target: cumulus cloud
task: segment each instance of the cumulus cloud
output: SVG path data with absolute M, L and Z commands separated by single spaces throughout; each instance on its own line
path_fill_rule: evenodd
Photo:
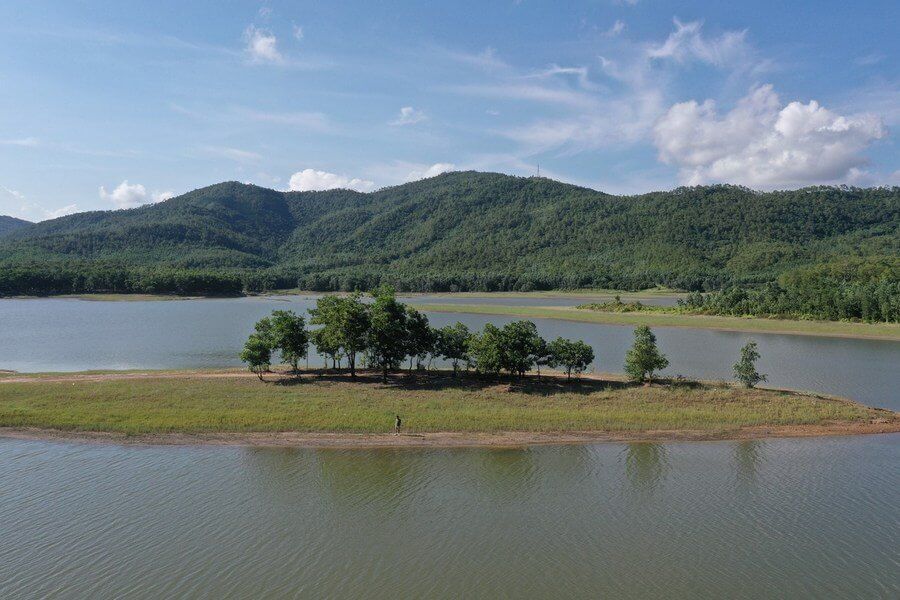
M 112 203 L 116 208 L 123 209 L 132 208 L 146 204 L 159 202 L 167 200 L 175 196 L 174 192 L 168 191 L 155 191 L 151 193 L 142 184 L 130 184 L 126 179 L 111 192 L 108 192 L 104 186 L 100 186 L 99 191 L 100 198 L 105 201 Z
M 714 100 L 707 100 L 701 104 L 693 100 L 673 105 L 659 120 L 654 129 L 654 141 L 662 161 L 679 167 L 681 179 L 691 185 L 718 182 L 736 183 L 762 189 L 835 182 L 858 176 L 860 166 L 867 162 L 862 152 L 874 141 L 886 136 L 886 128 L 876 115 L 865 113 L 845 116 L 834 113 L 813 100 L 807 103 L 795 101 L 784 106 L 770 84 L 753 89 L 729 113 L 719 116 Z
M 409 182 L 436 176 L 455 169 L 455 164 L 451 163 L 436 163 L 426 168 L 418 168 L 413 170 L 406 176 L 405 181 Z
M 349 177 L 328 172 L 309 168 L 295 173 L 289 178 L 289 191 L 319 191 L 337 189 L 349 189 L 364 192 L 372 191 L 375 186 L 373 181 Z
M 251 25 L 244 32 L 245 50 L 253 62 L 259 62 L 280 63 L 284 61 L 283 57 L 277 48 L 277 39 L 275 35 L 270 32 Z
M 390 122 L 391 125 L 396 126 L 412 125 L 418 123 L 427 119 L 427 117 L 423 111 L 415 109 L 410 106 L 405 106 L 400 109 L 399 116 L 394 120 Z
M 683 23 L 676 18 L 674 22 L 676 29 L 671 33 L 663 44 L 656 46 L 650 46 L 647 51 L 648 57 L 652 59 L 669 59 L 679 62 L 686 62 L 692 59 L 716 66 L 724 66 L 746 58 L 750 52 L 750 48 L 746 41 L 746 30 L 736 31 L 727 31 L 717 38 L 705 38 L 701 33 L 702 23 L 698 21 Z

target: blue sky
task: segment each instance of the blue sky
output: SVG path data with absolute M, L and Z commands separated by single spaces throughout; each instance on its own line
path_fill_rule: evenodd
M 279 189 L 380 188 L 454 169 L 492 170 L 520 175 L 540 174 L 613 193 L 637 193 L 689 184 L 732 182 L 760 189 L 794 188 L 811 184 L 900 185 L 897 137 L 900 128 L 899 9 L 898 2 L 779 2 L 713 3 L 642 0 L 447 2 L 103 2 L 38 0 L 0 5 L 0 213 L 37 221 L 77 211 L 132 207 L 224 180 L 245 181 Z

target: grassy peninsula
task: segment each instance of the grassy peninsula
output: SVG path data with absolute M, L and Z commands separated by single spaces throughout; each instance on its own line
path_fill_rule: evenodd
M 663 307 L 649 307 L 645 310 L 630 312 L 589 310 L 572 307 L 557 307 L 462 304 L 414 304 L 417 309 L 430 312 L 479 314 L 529 318 L 546 318 L 593 323 L 632 326 L 645 325 L 653 327 L 679 327 L 751 332 L 895 340 L 900 340 L 900 325 L 893 323 L 869 323 L 841 321 L 798 320 L 687 314 L 667 310 Z
M 894 412 L 869 408 L 846 400 L 780 390 L 750 389 L 711 383 L 632 385 L 612 377 L 588 377 L 568 382 L 557 374 L 515 380 L 438 371 L 394 375 L 386 385 L 377 373 L 362 372 L 357 379 L 328 372 L 305 373 L 300 379 L 283 372 L 267 374 L 263 384 L 247 371 L 221 370 L 19 375 L 10 373 L 0 379 L 0 434 L 50 430 L 75 434 L 103 433 L 143 441 L 166 441 L 171 435 L 222 436 L 236 442 L 255 439 L 243 434 L 277 434 L 281 433 L 338 434 L 351 441 L 359 434 L 388 434 L 398 413 L 404 420 L 402 441 L 427 442 L 451 434 L 472 434 L 468 439 L 501 441 L 509 434 L 526 442 L 555 441 L 562 434 L 577 434 L 597 439 L 708 439 L 764 435 L 798 435 L 898 431 L 900 422 Z

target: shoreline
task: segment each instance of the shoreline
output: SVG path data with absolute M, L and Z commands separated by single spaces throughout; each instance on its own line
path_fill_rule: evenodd
M 764 426 L 743 427 L 732 430 L 589 431 L 551 432 L 509 431 L 490 433 L 468 432 L 436 432 L 391 434 L 286 431 L 280 432 L 164 433 L 130 435 L 119 433 L 92 431 L 78 431 L 25 427 L 0 427 L 0 438 L 33 441 L 90 443 L 133 446 L 205 446 L 347 449 L 440 448 L 514 448 L 538 446 L 583 445 L 613 443 L 664 443 L 836 437 L 867 435 L 886 435 L 900 433 L 900 419 L 885 423 L 837 423 L 814 425 Z
M 736 332 L 809 336 L 894 341 L 900 341 L 900 324 L 877 324 L 836 321 L 814 321 L 705 315 L 693 315 L 653 312 L 612 312 L 594 311 L 572 307 L 459 304 L 418 304 L 412 301 L 411 305 L 419 311 L 452 314 L 472 314 L 540 319 L 552 319 L 577 322 L 624 326 L 648 325 L 652 327 L 679 328 Z

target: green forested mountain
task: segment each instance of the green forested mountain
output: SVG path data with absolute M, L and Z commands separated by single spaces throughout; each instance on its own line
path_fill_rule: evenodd
M 900 254 L 900 188 L 867 189 L 819 187 L 783 192 L 761 193 L 733 186 L 694 187 L 627 197 L 615 196 L 542 178 L 522 178 L 492 173 L 457 172 L 364 194 L 346 190 L 319 192 L 282 192 L 232 182 L 213 185 L 158 204 L 128 210 L 82 213 L 44 222 L 7 234 L 0 242 L 0 293 L 95 291 L 125 287 L 164 287 L 175 278 L 193 289 L 211 285 L 214 291 L 297 286 L 321 290 L 370 288 L 383 281 L 403 290 L 478 290 L 595 287 L 634 288 L 665 285 L 692 290 L 768 282 L 799 268 L 857 260 L 896 263 Z
M 6 234 L 31 224 L 29 221 L 27 221 L 9 216 L 0 215 L 0 236 L 4 236 Z

